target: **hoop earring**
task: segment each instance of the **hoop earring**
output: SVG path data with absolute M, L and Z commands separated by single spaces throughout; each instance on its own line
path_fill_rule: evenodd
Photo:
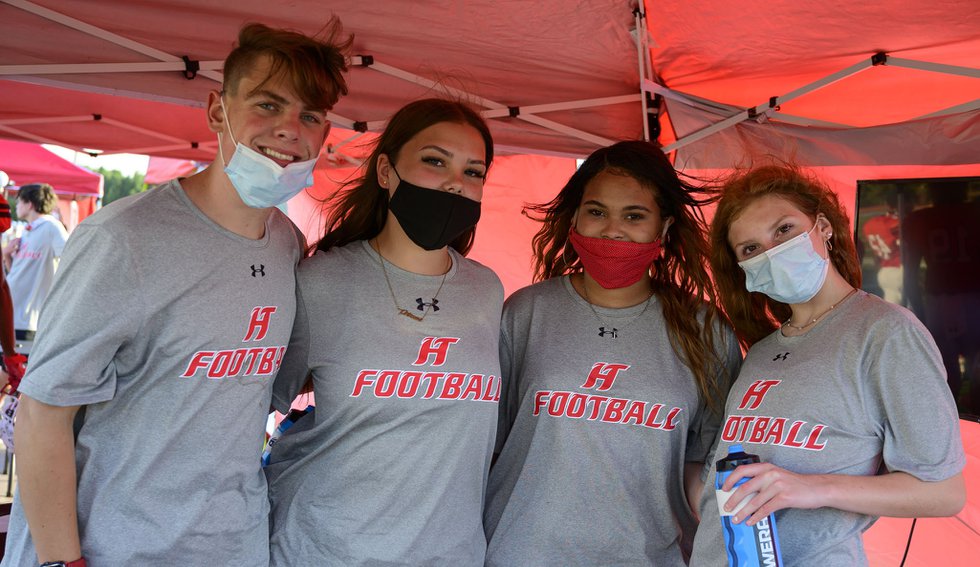
M 826 242 L 827 249 L 828 251 L 832 251 L 833 250 L 832 241 L 832 234 L 830 234 L 827 239 Z
M 569 248 L 567 240 L 565 246 L 563 246 L 563 251 L 561 256 L 562 264 L 563 262 L 563 267 L 570 267 L 570 264 L 567 258 L 567 253 Z

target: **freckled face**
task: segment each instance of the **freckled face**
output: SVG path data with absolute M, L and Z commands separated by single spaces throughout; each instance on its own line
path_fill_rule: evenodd
M 792 202 L 775 195 L 765 195 L 752 202 L 732 221 L 728 233 L 728 240 L 738 262 L 749 259 L 814 228 L 814 220 L 797 208 Z M 811 238 L 821 239 L 821 229 L 826 228 L 827 221 L 821 215 L 818 225 L 819 230 L 811 232 Z M 826 250 L 815 239 L 814 247 L 820 255 L 826 257 Z
M 582 200 L 574 219 L 575 230 L 583 236 L 614 239 L 642 243 L 649 243 L 661 237 L 664 231 L 665 221 L 657 204 L 652 190 L 642 185 L 633 177 L 614 173 L 607 170 L 601 172 L 586 184 Z

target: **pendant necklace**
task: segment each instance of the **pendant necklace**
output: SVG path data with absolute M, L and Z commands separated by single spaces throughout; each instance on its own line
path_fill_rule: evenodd
M 584 298 L 593 314 L 600 324 L 598 332 L 598 336 L 602 337 L 617 338 L 620 329 L 607 322 L 601 317 L 591 301 L 589 297 L 587 288 L 583 276 L 582 286 Z M 645 301 L 643 309 L 636 315 L 628 319 L 620 324 L 623 329 L 635 321 L 643 316 L 649 307 L 653 293 L 651 289 Z
M 449 262 L 449 266 L 443 275 L 435 294 L 431 297 L 431 302 L 424 302 L 421 297 L 416 299 L 418 310 L 422 311 L 421 317 L 399 305 L 385 266 L 386 261 L 380 252 L 380 245 L 376 240 L 373 246 L 369 240 L 369 245 L 374 249 L 378 257 L 387 286 L 393 303 L 399 314 L 409 318 L 417 322 L 422 322 L 430 312 L 439 311 L 438 302 L 438 296 L 444 284 L 452 265 L 452 260 L 450 255 Z
M 815 324 L 816 322 L 829 313 L 842 303 L 852 295 L 857 292 L 857 288 L 852 288 L 845 296 L 805 324 L 801 325 L 795 325 L 790 322 L 791 318 L 786 320 L 783 324 L 783 326 L 787 326 L 794 329 L 802 331 Z

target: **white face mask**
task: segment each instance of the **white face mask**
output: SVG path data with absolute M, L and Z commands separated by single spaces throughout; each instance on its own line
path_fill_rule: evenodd
M 760 292 L 777 301 L 788 304 L 799 304 L 811 300 L 824 284 L 829 268 L 829 259 L 821 257 L 813 247 L 810 234 L 817 226 L 816 221 L 813 228 L 797 236 L 756 256 L 738 263 L 746 275 L 746 289 L 751 292 Z
M 267 208 L 277 206 L 286 202 L 305 188 L 313 185 L 313 171 L 317 158 L 291 163 L 284 167 L 280 166 L 270 158 L 236 141 L 236 150 L 230 162 L 225 162 L 219 134 L 218 147 L 222 162 L 226 164 L 224 169 L 243 202 L 248 206 L 254 208 Z M 222 99 L 221 105 L 231 140 L 235 142 Z

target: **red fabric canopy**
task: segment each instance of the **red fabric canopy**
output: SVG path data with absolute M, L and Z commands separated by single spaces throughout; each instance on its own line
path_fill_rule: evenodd
M 103 176 L 65 160 L 37 144 L 0 139 L 0 169 L 6 172 L 14 185 L 18 186 L 33 183 L 47 183 L 53 186 L 56 193 L 63 195 L 81 195 L 101 197 L 103 190 Z

